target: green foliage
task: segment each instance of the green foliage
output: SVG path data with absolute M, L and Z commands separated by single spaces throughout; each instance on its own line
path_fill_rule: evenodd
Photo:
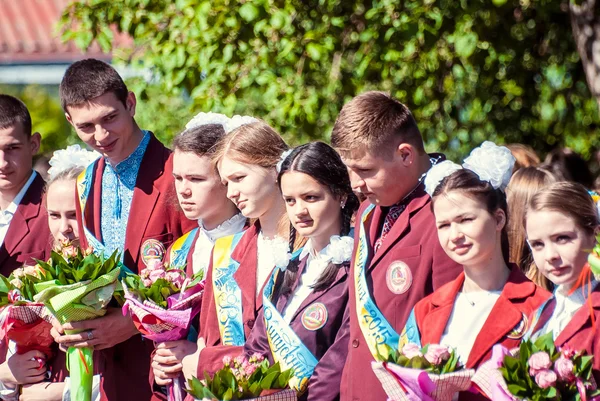
M 600 121 L 595 100 L 590 96 L 572 37 L 566 3 L 562 0 L 408 0 L 403 2 L 384 0 L 368 2 L 332 0 L 257 0 L 251 1 L 209 0 L 129 0 L 122 2 L 105 0 L 71 3 L 62 17 L 63 39 L 72 39 L 84 49 L 95 39 L 107 50 L 111 47 L 111 23 L 134 38 L 136 50 L 116 53 L 121 60 L 138 62 L 155 76 L 150 85 L 159 85 L 164 97 L 189 95 L 197 111 L 216 111 L 260 116 L 280 130 L 290 143 L 295 144 L 313 139 L 326 139 L 341 106 L 353 96 L 366 90 L 377 89 L 391 92 L 413 110 L 430 150 L 446 150 L 450 156 L 463 155 L 483 140 L 526 143 L 543 152 L 557 145 L 568 145 L 588 158 L 591 147 L 600 145 L 597 125 Z M 156 115 L 153 122 L 159 123 L 163 115 Z
M 451 373 L 463 369 L 462 365 L 460 364 L 458 354 L 453 350 L 449 348 L 449 357 L 443 360 L 443 363 L 438 365 L 431 364 L 424 356 L 427 352 L 429 345 L 424 346 L 421 350 L 421 356 L 414 356 L 409 358 L 397 349 L 394 349 L 386 344 L 378 346 L 378 353 L 377 360 L 385 362 L 393 363 L 399 366 L 414 369 L 420 369 L 435 374 L 442 374 Z
M 522 342 L 517 354 L 513 356 L 509 354 L 505 356 L 502 365 L 499 369 L 507 385 L 509 392 L 517 398 L 535 401 L 549 400 L 551 399 L 580 401 L 581 397 L 575 381 L 565 381 L 559 378 L 555 385 L 547 388 L 540 388 L 530 374 L 529 360 L 532 355 L 539 352 L 544 352 L 548 354 L 553 365 L 561 357 L 570 359 L 573 363 L 573 374 L 585 384 L 587 389 L 587 400 L 600 394 L 599 390 L 589 390 L 588 385 L 592 377 L 592 362 L 593 356 L 585 356 L 583 352 L 575 352 L 571 355 L 560 351 L 555 347 L 552 333 L 547 333 L 533 342 L 529 339 Z
M 258 397 L 263 390 L 280 389 L 288 388 L 290 379 L 293 375 L 293 371 L 290 369 L 282 372 L 278 362 L 270 366 L 268 360 L 264 360 L 256 361 L 254 356 L 243 365 L 237 361 L 239 357 L 231 364 L 226 364 L 224 368 L 216 372 L 212 378 L 205 372 L 204 382 L 195 377 L 188 381 L 188 388 L 185 390 L 196 399 L 211 399 L 228 401 L 231 400 L 240 400 Z M 248 376 L 243 371 L 243 366 L 254 365 L 257 369 Z

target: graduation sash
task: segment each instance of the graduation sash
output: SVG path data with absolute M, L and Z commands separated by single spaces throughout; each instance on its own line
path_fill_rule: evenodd
M 185 270 L 187 262 L 188 255 L 192 246 L 193 246 L 195 238 L 199 228 L 195 228 L 190 231 L 179 238 L 172 244 L 169 254 L 169 260 L 170 268 L 175 268 Z
M 95 254 L 99 256 L 103 254 L 107 254 L 106 256 L 113 252 L 108 253 L 103 243 L 95 237 L 86 225 L 85 210 L 93 184 L 94 166 L 99 162 L 96 160 L 87 166 L 83 172 L 77 177 L 77 187 L 79 195 L 78 197 L 82 218 L 83 227 L 85 236 L 92 248 Z M 122 262 L 118 262 L 121 269 L 121 273 L 119 279 L 123 278 L 128 273 L 133 274 L 133 271 L 127 267 Z
M 234 278 L 234 276 L 240 264 L 231 257 L 244 232 L 221 238 L 216 241 L 213 250 L 213 279 L 214 297 L 222 345 L 243 346 L 245 342 L 242 308 L 242 297 L 241 290 Z
M 371 204 L 366 209 L 360 219 L 360 230 L 358 246 L 355 256 L 354 265 L 354 280 L 356 304 L 356 311 L 360 329 L 374 358 L 378 360 L 378 354 L 387 357 L 385 350 L 379 346 L 386 344 L 394 350 L 398 347 L 400 337 L 383 315 L 373 300 L 369 292 L 366 277 L 366 271 L 368 266 L 369 260 L 368 242 L 364 224 L 372 212 L 375 206 Z
M 420 335 L 413 308 L 408 318 L 407 322 L 400 335 L 398 349 L 401 350 L 406 344 L 411 343 L 418 345 L 420 347 L 422 347 Z
M 263 292 L 263 312 L 267 337 L 273 358 L 275 362 L 279 362 L 282 370 L 293 369 L 293 376 L 290 380 L 290 387 L 300 392 L 304 391 L 318 361 L 312 353 L 303 343 L 296 333 L 284 319 L 271 300 L 275 283 L 279 274 L 285 271 L 275 268 Z M 294 254 L 299 255 L 300 251 Z

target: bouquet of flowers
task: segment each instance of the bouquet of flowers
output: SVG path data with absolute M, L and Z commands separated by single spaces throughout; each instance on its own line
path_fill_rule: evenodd
M 278 362 L 270 366 L 268 361 L 261 355 L 255 354 L 249 358 L 242 355 L 235 358 L 227 357 L 223 359 L 224 367 L 215 373 L 211 379 L 206 372 L 205 377 L 202 381 L 194 377 L 188 381 L 188 387 L 187 392 L 196 400 L 249 400 L 272 401 L 297 401 L 297 392 L 289 388 L 289 382 L 294 372 L 290 369 L 282 372 Z
M 437 344 L 429 344 L 422 348 L 413 343 L 408 343 L 399 351 L 391 349 L 388 345 L 384 345 L 384 354 L 379 354 L 379 361 L 372 362 L 372 369 L 380 381 L 386 393 L 391 400 L 398 401 L 415 401 L 419 400 L 434 401 L 450 401 L 456 392 L 469 390 L 471 386 L 471 378 L 474 374 L 474 370 L 463 370 L 460 365 L 458 355 L 448 347 Z
M 131 274 L 127 275 L 123 281 L 123 289 L 126 301 L 123 306 L 124 315 L 130 312 L 134 323 L 139 332 L 145 337 L 156 342 L 183 340 L 187 337 L 192 320 L 200 311 L 201 303 L 204 287 L 204 281 L 201 272 L 190 279 L 185 279 L 185 271 L 178 269 L 170 269 L 162 263 L 161 259 L 150 259 L 147 268 L 141 271 L 139 276 Z M 181 381 L 177 377 L 168 388 L 168 400 L 181 400 L 183 393 Z
M 38 359 L 41 367 L 54 355 L 53 344 L 54 340 L 50 333 L 51 327 L 51 316 L 43 303 L 33 302 L 33 280 L 39 280 L 39 271 L 36 266 L 25 266 L 14 271 L 8 279 L 0 275 L 0 305 L 1 309 L 0 316 L 0 341 L 12 341 L 16 346 L 16 351 L 19 355 L 36 349 L 45 355 L 45 359 Z
M 565 346 L 560 349 L 556 347 L 551 333 L 539 337 L 536 341 L 526 340 L 522 342 L 519 348 L 511 351 L 499 344 L 494 347 L 492 359 L 479 368 L 473 380 L 486 395 L 494 401 L 507 401 L 522 400 L 539 401 L 550 400 L 583 401 L 592 399 L 600 394 L 592 375 L 592 362 L 593 356 L 586 356 L 582 351 L 576 351 Z
M 28 280 L 22 282 L 21 292 L 25 298 L 33 296 L 34 301 L 45 305 L 49 313 L 61 324 L 91 319 L 105 315 L 107 307 L 117 286 L 120 272 L 119 257 L 116 251 L 107 259 L 102 255 L 95 255 L 91 248 L 84 251 L 72 245 L 63 244 L 61 248 L 51 253 L 50 259 L 46 262 L 38 261 L 36 276 L 27 276 Z M 91 400 L 93 379 L 93 349 L 69 347 L 67 351 L 67 367 L 70 373 L 71 398 L 84 401 Z M 73 331 L 66 334 L 75 334 Z

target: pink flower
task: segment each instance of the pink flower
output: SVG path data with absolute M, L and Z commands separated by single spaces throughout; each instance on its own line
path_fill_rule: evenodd
M 408 358 L 410 359 L 414 357 L 422 357 L 423 355 L 421 351 L 421 349 L 417 344 L 411 343 L 407 343 L 402 349 L 402 354 Z
M 229 366 L 231 364 L 232 360 L 231 356 L 225 356 L 223 359 L 223 363 L 225 366 Z
M 557 378 L 557 374 L 553 371 L 548 369 L 544 369 L 537 372 L 535 376 L 535 380 L 539 387 L 543 389 L 551 387 L 555 385 Z
M 427 348 L 425 355 L 426 360 L 433 365 L 439 365 L 441 364 L 450 357 L 450 353 L 448 347 L 437 344 L 430 344 Z
M 85 249 L 84 254 L 86 256 L 88 256 L 92 254 L 94 250 L 92 246 L 89 246 Z
M 571 359 L 572 358 L 576 355 L 576 351 L 567 344 L 565 344 L 560 350 L 562 354 L 565 358 Z
M 150 276 L 150 270 L 146 269 L 143 269 L 140 273 L 140 277 L 143 279 L 148 279 Z
M 166 272 L 165 277 L 168 281 L 172 282 L 177 288 L 181 288 L 181 286 L 184 280 L 183 275 L 183 271 L 179 270 L 171 270 Z
M 248 364 L 248 365 L 245 369 L 245 375 L 249 377 L 256 371 L 257 367 L 255 364 Z
M 27 275 L 38 277 L 38 271 L 37 266 L 24 266 L 24 273 Z
M 253 354 L 252 354 L 249 360 L 252 363 L 259 363 L 263 361 L 264 360 L 264 356 L 259 353 L 255 353 Z
M 19 289 L 23 286 L 23 285 L 22 281 L 18 278 L 14 278 L 14 279 L 10 281 L 10 284 Z
M 153 259 L 149 260 L 147 265 L 147 269 L 151 271 L 160 270 L 164 270 L 164 266 L 161 260 L 159 259 Z
M 574 368 L 573 361 L 563 356 L 565 355 L 561 355 L 555 362 L 554 369 L 560 379 L 570 383 L 575 379 Z
M 549 355 L 545 352 L 541 351 L 535 353 L 531 355 L 528 361 L 529 368 L 529 372 L 531 376 L 535 376 L 540 371 L 550 369 L 552 362 Z
M 151 279 L 145 279 L 144 278 L 143 283 L 145 287 L 149 287 L 152 286 L 153 282 Z
M 67 259 L 74 257 L 77 255 L 77 252 L 74 246 L 70 245 L 71 246 L 64 247 L 62 250 L 62 256 Z
M 165 278 L 165 271 L 163 270 L 152 270 L 149 277 L 152 282 L 154 282 L 159 279 L 161 278 Z
M 246 363 L 246 358 L 242 355 L 238 355 L 234 360 L 234 364 L 237 368 L 238 367 L 242 366 L 245 361 Z

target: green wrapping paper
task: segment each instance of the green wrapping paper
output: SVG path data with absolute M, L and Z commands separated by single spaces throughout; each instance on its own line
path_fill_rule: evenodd
M 53 315 L 61 324 L 92 319 L 106 315 L 106 306 L 110 301 L 117 286 L 120 269 L 116 268 L 92 281 L 84 281 L 69 285 L 62 285 L 57 281 L 46 281 L 35 284 L 35 289 L 37 293 L 34 298 L 36 302 L 43 302 Z M 70 383 L 71 401 L 91 401 L 93 381 L 93 348 L 79 348 L 69 347 L 67 351 L 67 368 L 70 374 Z M 77 334 L 73 331 L 66 334 Z

